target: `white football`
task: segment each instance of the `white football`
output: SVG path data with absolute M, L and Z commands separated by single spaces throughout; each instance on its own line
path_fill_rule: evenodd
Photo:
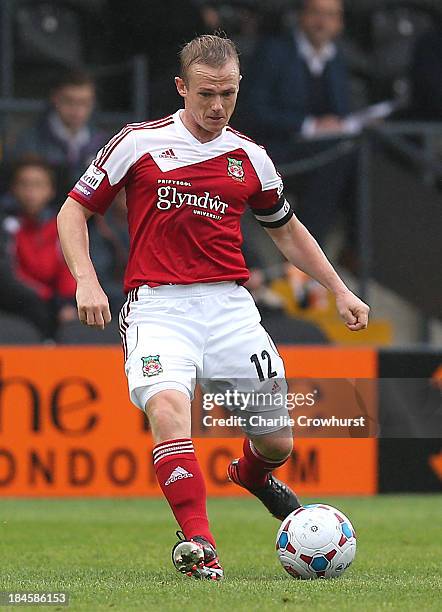
M 297 509 L 286 517 L 282 522 L 276 538 L 276 548 L 278 557 L 283 567 L 292 577 L 302 579 L 335 578 L 341 576 L 354 560 L 356 549 L 356 534 L 350 521 L 342 512 L 331 506 L 323 504 L 311 504 Z

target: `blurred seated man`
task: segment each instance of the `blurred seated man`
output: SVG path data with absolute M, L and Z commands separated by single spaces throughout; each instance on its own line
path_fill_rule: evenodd
M 326 336 L 320 328 L 313 323 L 290 316 L 284 311 L 284 301 L 282 297 L 268 286 L 269 279 L 261 256 L 249 241 L 245 240 L 242 248 L 245 261 L 250 273 L 250 277 L 245 286 L 252 294 L 262 319 L 262 324 L 276 343 L 285 344 L 324 344 L 329 342 Z M 281 275 L 285 275 L 288 264 L 281 264 Z
M 66 265 L 62 255 L 57 232 L 55 216 L 50 206 L 55 194 L 55 181 L 52 169 L 44 161 L 30 158 L 18 163 L 12 175 L 10 190 L 17 204 L 17 216 L 3 219 L 3 229 L 8 235 L 11 272 L 16 284 L 21 284 L 37 297 L 40 305 L 38 309 L 46 311 L 46 329 L 41 329 L 43 337 L 55 339 L 58 324 L 76 319 L 77 314 L 74 300 L 76 287 L 75 282 Z
M 250 88 L 251 94 L 249 108 L 251 126 L 256 138 L 263 142 L 278 165 L 309 157 L 334 145 L 346 130 L 344 119 L 350 113 L 349 88 L 349 79 L 345 62 L 337 41 L 344 27 L 343 0 L 305 0 L 299 13 L 297 29 L 287 32 L 284 36 L 265 39 L 258 46 L 256 65 L 257 74 Z M 324 243 L 330 229 L 335 221 L 338 205 L 342 204 L 352 210 L 352 203 L 350 199 L 353 194 L 351 180 L 354 176 L 355 159 L 353 155 L 345 155 L 337 160 L 299 176 L 284 176 L 286 188 L 295 192 L 299 200 L 298 216 L 320 243 Z
M 7 156 L 14 161 L 28 154 L 36 154 L 43 158 L 56 169 L 65 184 L 70 185 L 77 180 L 94 157 L 96 152 L 107 141 L 107 135 L 96 127 L 90 119 L 95 105 L 95 84 L 93 80 L 87 73 L 79 72 L 68 72 L 61 76 L 50 94 L 50 105 L 48 109 L 35 125 L 24 130 Z

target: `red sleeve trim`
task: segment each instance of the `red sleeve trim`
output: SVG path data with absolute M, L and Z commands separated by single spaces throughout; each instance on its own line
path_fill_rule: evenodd
M 76 201 L 91 212 L 95 214 L 96 213 L 103 215 L 103 213 L 102 213 L 92 206 L 92 203 L 87 201 L 87 200 L 82 198 L 82 196 L 72 189 L 67 195 Z

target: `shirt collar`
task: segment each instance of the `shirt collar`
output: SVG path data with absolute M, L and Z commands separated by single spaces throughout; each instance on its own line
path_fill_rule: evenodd
M 173 115 L 176 128 L 178 133 L 186 140 L 190 143 L 200 148 L 209 148 L 220 141 L 226 132 L 227 126 L 223 128 L 221 133 L 215 138 L 205 143 L 202 143 L 187 129 L 182 120 L 181 115 L 184 109 L 180 109 Z
M 336 44 L 332 42 L 328 43 L 318 50 L 312 45 L 303 31 L 297 31 L 295 34 L 295 40 L 298 46 L 299 52 L 306 62 L 311 73 L 316 76 L 320 76 L 325 69 L 327 62 L 328 62 L 335 57 L 337 51 Z

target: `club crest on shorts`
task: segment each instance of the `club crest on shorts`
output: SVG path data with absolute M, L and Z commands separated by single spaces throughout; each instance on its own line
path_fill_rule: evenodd
M 145 357 L 141 357 L 142 363 L 142 367 L 143 375 L 148 377 L 155 376 L 163 372 L 163 369 L 159 359 L 159 355 L 150 355 Z
M 243 165 L 243 161 L 228 157 L 228 164 L 227 171 L 229 176 L 233 178 L 242 182 L 244 181 L 245 175 Z

